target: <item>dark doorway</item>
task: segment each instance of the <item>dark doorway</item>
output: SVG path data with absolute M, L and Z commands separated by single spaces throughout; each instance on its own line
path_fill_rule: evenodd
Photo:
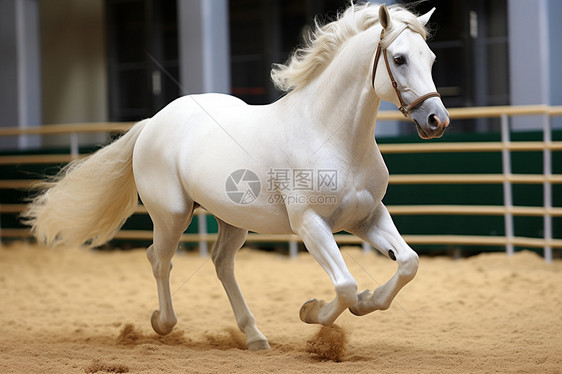
M 261 104 L 268 103 L 278 98 L 280 94 L 274 87 L 269 75 L 273 63 L 284 63 L 290 54 L 302 41 L 302 34 L 305 28 L 311 25 L 315 16 L 319 15 L 323 21 L 335 18 L 338 10 L 344 9 L 350 4 L 348 0 L 238 0 L 229 2 L 230 25 L 232 93 L 251 104 Z
M 177 9 L 177 0 L 106 0 L 107 22 L 108 69 L 109 83 L 109 116 L 111 121 L 135 121 L 151 116 L 180 94 L 180 89 L 176 83 L 179 75 Z

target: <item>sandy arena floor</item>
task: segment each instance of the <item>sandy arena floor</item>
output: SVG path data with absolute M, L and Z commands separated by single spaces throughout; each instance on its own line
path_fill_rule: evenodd
M 266 352 L 244 351 L 244 338 L 237 328 L 228 301 L 211 263 L 195 254 L 180 253 L 175 257 L 172 284 L 178 324 L 171 336 L 159 337 L 151 329 L 149 318 L 157 303 L 155 283 L 143 250 L 100 252 L 84 250 L 45 249 L 30 245 L 0 246 L 0 373 L 291 373 L 472 373 L 477 372 L 522 373 L 562 373 L 562 260 L 549 265 L 532 252 L 521 252 L 510 258 L 502 254 L 487 254 L 461 260 L 422 257 L 418 276 L 400 294 L 389 310 L 357 318 L 347 311 L 336 321 L 339 328 L 324 329 L 301 322 L 297 314 L 303 302 L 312 297 L 332 299 L 333 293 L 329 278 L 307 253 L 301 253 L 297 260 L 244 248 L 238 256 L 237 271 L 239 281 L 262 332 L 269 338 L 272 349 Z M 376 254 L 365 255 L 357 248 L 343 248 L 344 257 L 360 288 L 371 288 L 387 280 L 395 270 L 395 263 Z

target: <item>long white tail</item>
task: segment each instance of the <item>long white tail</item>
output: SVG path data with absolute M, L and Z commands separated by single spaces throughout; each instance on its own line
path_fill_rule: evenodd
M 82 245 L 93 247 L 101 245 L 110 240 L 136 208 L 138 203 L 137 190 L 134 179 L 132 161 L 134 145 L 148 120 L 144 120 L 138 123 L 126 134 L 111 144 L 99 150 L 87 158 L 71 162 L 52 179 L 41 184 L 41 193 L 31 201 L 27 209 L 22 215 L 22 221 L 31 226 L 34 235 L 40 243 L 51 246 L 61 244 L 73 246 Z

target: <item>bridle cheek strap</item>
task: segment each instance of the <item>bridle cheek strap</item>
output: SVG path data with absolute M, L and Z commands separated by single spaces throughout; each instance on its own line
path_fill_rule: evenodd
M 391 68 L 388 59 L 386 49 L 382 47 L 382 42 L 384 35 L 384 28 L 381 33 L 376 53 L 372 71 L 372 82 L 373 90 L 375 87 L 375 81 L 376 71 L 378 64 L 379 58 L 382 51 L 383 56 L 389 77 L 392 85 L 394 89 L 399 100 L 400 105 L 399 109 L 402 114 L 407 118 L 408 118 L 412 110 L 416 107 L 421 104 L 427 99 L 433 97 L 440 97 L 440 94 L 437 92 L 431 92 L 421 96 L 409 104 L 406 104 L 403 99 L 397 83 L 393 76 Z

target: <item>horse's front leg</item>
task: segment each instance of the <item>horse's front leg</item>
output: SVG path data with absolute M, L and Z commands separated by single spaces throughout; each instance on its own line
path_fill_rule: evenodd
M 364 315 L 377 310 L 385 310 L 389 308 L 392 301 L 400 290 L 410 281 L 415 277 L 419 263 L 418 255 L 409 247 L 397 230 L 386 207 L 381 203 L 373 213 L 368 221 L 363 223 L 360 227 L 356 228 L 352 233 L 369 243 L 393 260 L 397 261 L 398 265 L 398 269 L 394 276 L 384 284 L 380 286 L 372 293 L 368 290 L 362 291 L 358 296 L 358 300 L 356 304 L 349 309 L 354 315 Z
M 357 303 L 357 283 L 351 275 L 348 270 L 333 236 L 331 229 L 327 223 L 312 211 L 308 211 L 296 219 L 297 222 L 291 222 L 296 233 L 300 235 L 306 247 L 311 254 L 329 275 L 335 287 L 336 296 L 331 302 L 327 303 L 321 300 L 313 299 L 306 302 L 301 308 L 300 313 L 300 317 L 303 322 L 310 323 L 316 323 L 328 326 L 332 324 L 343 311 Z

